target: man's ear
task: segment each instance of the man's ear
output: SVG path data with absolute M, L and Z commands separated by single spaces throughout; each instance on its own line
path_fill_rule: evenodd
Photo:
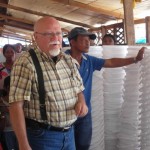
M 75 44 L 75 40 L 73 39 L 70 40 L 70 45 L 74 45 Z
M 34 33 L 33 33 L 33 38 L 34 42 L 36 38 L 36 34 Z
M 36 39 L 35 41 L 36 37 L 35 32 L 32 36 L 32 40 L 33 44 L 37 45 L 36 44 Z

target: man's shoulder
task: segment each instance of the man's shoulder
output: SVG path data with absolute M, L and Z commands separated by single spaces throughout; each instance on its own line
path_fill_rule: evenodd
M 25 64 L 31 62 L 31 61 L 30 57 L 31 59 L 29 52 L 27 51 L 23 53 L 22 52 L 21 56 L 18 57 L 15 61 L 15 65 L 19 64 L 22 65 L 20 64 Z
M 26 52 L 21 53 L 20 57 L 18 59 L 21 57 L 21 58 L 25 57 L 29 57 L 29 55 L 30 55 L 28 51 L 24 51 Z
M 83 53 L 83 58 L 86 58 L 88 60 L 93 59 L 97 59 L 97 57 L 90 55 L 87 53 Z
M 72 49 L 68 49 L 64 51 L 65 54 L 69 54 L 70 56 L 71 50 Z
M 75 64 L 76 64 L 76 60 L 72 57 L 70 57 L 72 56 L 67 54 L 63 52 L 60 54 L 63 55 L 63 58 L 68 65 L 69 63 L 69 66 L 71 66 Z
M 19 53 L 16 53 L 16 59 L 23 55 L 25 52 L 26 51 L 23 51 Z
M 66 52 L 61 52 L 61 55 L 64 57 L 69 59 L 72 58 L 70 54 L 65 51 Z
M 87 54 L 84 54 L 85 57 L 89 59 L 99 59 L 103 60 L 103 58 L 96 56 L 91 55 L 86 53 Z
M 94 63 L 100 64 L 104 63 L 105 60 L 102 58 L 94 56 L 88 54 L 84 54 L 84 58 L 83 56 L 84 60 L 87 60 L 84 62 L 91 63 L 93 64 Z

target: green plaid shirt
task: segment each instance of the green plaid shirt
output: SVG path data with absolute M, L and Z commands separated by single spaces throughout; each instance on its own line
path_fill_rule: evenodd
M 44 53 L 40 52 L 39 50 L 35 50 L 41 66 L 43 73 L 44 79 L 44 83 L 46 94 L 46 99 L 45 99 L 47 118 L 48 118 L 47 123 L 53 126 L 60 127 L 64 127 L 74 123 L 77 118 L 74 108 L 77 101 L 77 94 L 84 90 L 83 83 L 76 66 L 72 58 L 68 55 L 62 53 L 56 63 Z M 25 117 L 36 120 L 40 122 L 44 122 L 41 118 L 39 105 L 39 98 L 38 87 L 37 74 L 32 60 L 30 54 L 27 52 L 21 56 L 17 59 L 13 66 L 11 74 L 11 81 L 9 97 L 9 102 L 11 103 L 19 101 L 25 101 L 24 105 L 24 109 Z

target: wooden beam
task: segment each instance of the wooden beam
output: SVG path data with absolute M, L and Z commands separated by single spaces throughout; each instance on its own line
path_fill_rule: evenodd
M 20 32 L 26 36 L 20 35 L 22 34 L 18 34 L 17 35 L 16 30 L 11 29 L 3 27 L 0 27 L 0 31 L 3 31 L 1 33 L 2 35 L 0 36 L 5 36 L 3 35 L 8 36 L 15 37 L 25 39 L 31 40 L 31 35 L 26 34 L 25 32 Z M 18 31 L 18 33 L 19 33 L 19 32 Z
M 53 1 L 65 4 L 66 5 L 68 5 L 84 9 L 96 12 L 97 13 L 105 15 L 112 17 L 116 19 L 116 18 L 119 19 L 123 19 L 124 18 L 123 14 L 117 13 L 115 13 L 111 11 L 109 11 L 99 7 L 93 7 L 92 5 L 88 4 L 86 4 L 72 0 L 51 0 Z
M 32 35 L 32 33 L 29 33 L 28 31 L 28 33 L 21 30 L 20 32 L 20 30 L 16 30 L 16 28 L 4 27 L 0 27 L 1 30 L 3 30 L 3 32 L 8 32 L 13 33 L 17 35 L 19 34 L 20 35 L 21 34 L 27 36 L 27 37 Z
M 117 26 L 122 26 L 122 22 L 120 22 L 120 23 L 108 25 L 107 26 L 103 26 L 96 28 L 92 28 L 88 30 L 92 32 L 95 31 L 99 31 L 103 29 L 101 28 L 114 28 L 115 26 L 119 27 Z
M 26 40 L 27 41 L 31 41 L 32 39 L 32 38 L 20 36 L 13 34 L 9 33 L 5 32 L 7 33 L 2 33 L 1 37 L 7 38 L 11 38 L 20 40 L 25 41 Z
M 2 22 L 4 23 L 0 22 L 0 25 L 6 25 L 14 27 L 19 28 L 26 30 L 33 31 L 33 26 L 25 25 L 26 24 L 22 25 L 20 23 L 13 21 L 9 21 L 5 22 Z
M 44 13 L 31 10 L 24 8 L 19 7 L 7 4 L 0 3 L 0 6 L 3 7 L 16 10 L 19 11 L 31 14 L 41 16 L 47 16 L 54 17 L 58 20 L 64 22 L 66 22 L 72 24 L 81 26 L 89 28 L 92 28 L 92 26 L 82 23 L 69 20 L 64 18 L 58 17 L 52 16 L 54 15 L 49 15 Z
M 13 17 L 11 16 L 0 14 L 0 17 L 6 19 L 12 20 L 24 23 L 33 25 L 33 22 L 22 19 Z
M 145 19 L 146 25 L 146 43 L 150 44 L 150 17 L 146 17 Z
M 134 20 L 134 24 L 140 24 L 145 23 L 145 19 L 137 19 L 139 20 Z
M 29 36 L 22 36 L 18 34 L 7 31 L 3 31 L 2 34 L 2 35 L 6 35 L 7 36 L 19 38 L 31 40 L 33 38 Z
M 8 21 L 6 21 L 2 24 L 0 21 L 0 26 L 7 25 L 12 26 L 23 29 L 31 31 L 33 31 L 33 28 L 34 24 L 26 20 L 27 21 L 17 18 L 16 18 L 9 16 L 0 14 L 0 17 L 2 17 L 2 20 L 6 20 L 5 19 Z M 69 32 L 69 31 L 63 28 L 62 27 L 62 31 L 65 32 Z M 13 20 L 11 21 L 9 21 L 6 19 Z
M 133 5 L 133 0 L 123 0 L 124 12 L 124 16 L 125 20 L 124 18 L 125 23 L 125 27 L 126 39 L 128 45 L 134 45 L 135 43 L 135 37 L 134 24 L 133 11 L 133 7 L 132 3 Z

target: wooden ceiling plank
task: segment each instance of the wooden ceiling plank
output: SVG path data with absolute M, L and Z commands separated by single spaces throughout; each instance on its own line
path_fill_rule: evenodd
M 24 27 L 20 25 L 18 24 L 20 23 L 13 23 L 15 22 L 11 23 L 13 22 L 9 23 L 11 22 L 6 22 L 4 23 L 0 22 L 0 26 L 3 25 L 8 25 L 9 26 L 18 28 L 26 30 L 33 31 L 33 27 L 27 26 L 28 27 Z
M 94 6 L 89 5 L 79 2 L 72 0 L 62 0 L 64 1 L 58 0 L 51 0 L 53 1 L 65 4 L 76 7 L 85 9 L 89 10 L 102 14 L 106 15 L 119 19 L 123 19 L 124 18 L 123 14 L 120 14 L 109 11 L 102 8 L 92 7 Z
M 71 0 L 57 0 L 55 1 L 63 4 L 68 5 L 69 5 L 70 1 Z M 56 0 L 51 0 L 54 1 Z
M 3 7 L 16 10 L 21 11 L 27 13 L 33 14 L 34 15 L 43 16 L 47 16 L 54 17 L 58 20 L 64 22 L 70 23 L 76 25 L 83 26 L 89 28 L 93 27 L 92 26 L 82 23 L 73 21 L 59 17 L 56 17 L 52 15 L 50 15 L 43 13 L 31 10 L 19 7 L 7 4 L 0 3 L 0 6 Z
M 1 17 L 5 19 L 8 19 L 20 22 L 30 24 L 34 25 L 33 24 L 33 23 L 29 21 L 18 18 L 12 17 L 13 16 L 4 15 L 0 14 L 0 18 Z
M 31 38 L 30 37 L 26 37 L 12 33 L 8 32 L 3 32 L 1 36 L 3 37 L 7 37 L 5 36 L 9 37 L 13 38 L 12 37 L 16 39 L 16 38 L 19 39 L 23 40 L 27 40 L 31 41 Z

